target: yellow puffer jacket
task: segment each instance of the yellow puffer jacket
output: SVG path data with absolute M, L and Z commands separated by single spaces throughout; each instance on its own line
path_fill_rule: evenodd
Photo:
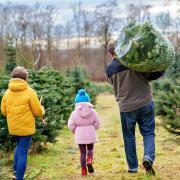
M 12 135 L 22 136 L 26 136 L 31 135 L 35 133 L 35 118 L 33 117 L 37 116 L 41 117 L 43 116 L 45 112 L 39 101 L 38 97 L 35 91 L 31 88 L 29 86 L 27 82 L 21 79 L 11 79 L 11 80 L 9 84 L 9 88 L 5 93 L 2 99 L 1 106 L 1 110 L 4 116 L 6 116 L 8 125 L 9 133 Z

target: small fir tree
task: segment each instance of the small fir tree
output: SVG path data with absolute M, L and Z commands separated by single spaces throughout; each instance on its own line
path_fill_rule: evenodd
M 167 71 L 166 73 L 166 77 L 162 80 L 154 82 L 153 85 L 155 99 L 156 105 L 156 111 L 157 115 L 161 115 L 164 116 L 164 127 L 170 132 L 175 134 L 180 135 L 180 95 L 179 97 L 180 91 L 180 52 L 176 52 L 176 58 L 174 62 Z
M 6 58 L 5 72 L 9 74 L 9 73 L 13 72 L 12 71 L 16 66 L 16 47 L 13 46 L 13 44 L 12 39 L 9 39 L 7 45 L 4 50 L 5 50 Z

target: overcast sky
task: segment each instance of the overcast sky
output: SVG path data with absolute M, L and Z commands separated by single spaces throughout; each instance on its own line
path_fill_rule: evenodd
M 98 4 L 105 2 L 106 2 L 106 0 L 10 0 L 12 1 L 6 0 L 0 0 L 0 3 L 6 3 L 11 2 L 20 4 L 24 4 L 32 6 L 33 5 L 38 2 L 41 6 L 54 5 L 58 10 L 59 8 L 58 21 L 57 23 L 61 22 L 63 24 L 68 21 L 71 20 L 72 16 L 72 8 L 71 10 L 72 5 L 79 2 L 80 1 L 82 2 L 82 7 L 85 7 L 86 10 L 95 8 Z M 122 13 L 125 17 L 126 12 L 125 10 L 125 6 L 130 3 L 134 3 L 139 4 L 139 3 L 144 4 L 150 4 L 154 7 L 151 10 L 151 14 L 155 16 L 156 15 L 159 13 L 164 12 L 168 12 L 168 10 L 173 17 L 174 17 L 178 16 L 177 12 L 177 8 L 180 7 L 180 0 L 170 0 L 168 1 L 172 2 L 167 7 L 166 3 L 168 0 L 122 0 L 118 0 L 120 8 L 123 10 L 123 14 L 121 11 L 121 15 Z
M 55 6 L 60 8 L 61 7 L 66 7 L 70 6 L 70 4 L 76 3 L 80 1 L 80 0 L 9 0 L 11 1 L 7 0 L 0 0 L 0 3 L 4 3 L 11 2 L 22 4 L 32 5 L 37 2 L 40 2 L 38 3 L 46 5 L 50 4 L 54 4 Z M 164 2 L 168 0 L 118 0 L 120 4 L 137 3 L 151 3 L 156 4 L 154 3 Z M 103 2 L 106 2 L 106 0 L 81 0 L 82 3 L 82 4 L 91 5 L 96 5 Z

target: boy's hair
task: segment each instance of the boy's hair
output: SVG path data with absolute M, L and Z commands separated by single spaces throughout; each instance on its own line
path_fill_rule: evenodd
M 108 43 L 107 50 L 110 54 L 115 55 L 115 51 L 114 53 L 115 47 L 115 42 L 111 41 Z
M 28 71 L 23 67 L 19 66 L 15 68 L 14 68 L 11 74 L 12 76 L 12 78 L 18 78 L 22 79 L 26 81 L 28 76 Z

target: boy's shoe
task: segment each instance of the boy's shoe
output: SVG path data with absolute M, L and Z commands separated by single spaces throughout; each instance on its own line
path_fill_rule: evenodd
M 87 165 L 89 174 L 90 173 L 94 173 L 94 169 L 92 165 L 93 158 L 92 157 L 88 157 L 87 160 Z
M 87 174 L 87 168 L 86 167 L 82 167 L 82 176 L 86 176 Z
M 16 180 L 16 178 L 13 174 L 12 179 L 12 180 Z
M 146 172 L 150 175 L 154 175 L 155 177 L 155 172 L 152 166 L 153 164 L 151 160 L 146 159 L 143 161 L 143 165 L 146 170 Z

